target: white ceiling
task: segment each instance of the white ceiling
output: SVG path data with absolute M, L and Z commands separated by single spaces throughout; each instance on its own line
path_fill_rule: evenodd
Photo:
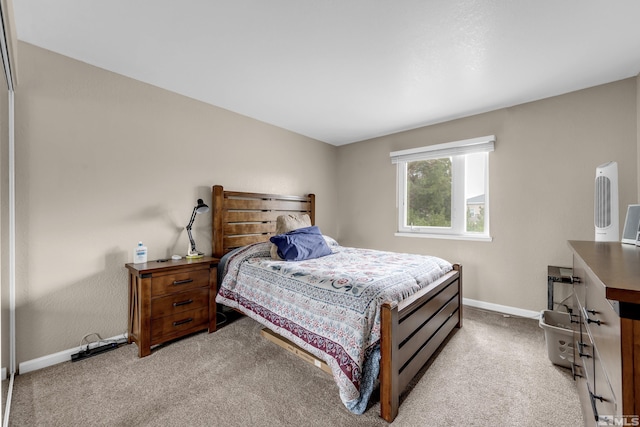
M 182 0 L 14 0 L 18 39 L 103 68 L 335 145 L 340 145 L 552 96 L 637 75 L 640 71 L 640 1 L 634 0 Z

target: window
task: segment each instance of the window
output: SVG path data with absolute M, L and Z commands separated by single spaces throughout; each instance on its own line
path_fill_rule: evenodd
M 398 177 L 398 235 L 476 240 L 491 240 L 489 229 L 488 167 L 489 153 L 494 150 L 495 136 L 477 138 L 394 152 L 390 154 L 393 163 L 397 165 Z

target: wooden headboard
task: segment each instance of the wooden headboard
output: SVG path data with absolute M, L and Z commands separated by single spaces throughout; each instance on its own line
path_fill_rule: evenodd
M 220 257 L 231 250 L 238 247 L 267 240 L 275 234 L 277 216 L 285 214 L 308 214 L 311 219 L 311 223 L 315 225 L 315 194 L 304 196 L 291 196 L 255 193 L 225 191 L 221 185 L 213 185 L 212 190 L 212 252 L 214 257 Z

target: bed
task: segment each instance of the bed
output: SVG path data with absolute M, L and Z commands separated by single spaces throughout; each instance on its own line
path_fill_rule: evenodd
M 398 413 L 401 394 L 424 365 L 445 342 L 454 329 L 462 327 L 462 267 L 437 258 L 342 247 L 329 237 L 324 237 L 331 248 L 331 255 L 302 262 L 275 261 L 269 257 L 269 238 L 275 235 L 277 216 L 289 214 L 307 214 L 315 225 L 315 195 L 296 196 L 226 191 L 219 184 L 212 187 L 212 255 L 223 259 L 219 269 L 227 274 L 219 284 L 217 301 L 253 318 L 280 335 L 325 361 L 331 367 L 343 401 L 349 410 L 357 413 L 365 408 L 375 380 L 379 380 L 381 417 L 391 423 Z M 383 286 L 381 291 L 370 291 L 368 286 L 339 287 L 340 277 L 335 275 L 342 262 L 356 259 L 359 265 L 358 275 Z M 353 339 L 348 324 L 352 320 L 359 324 L 352 327 L 365 331 L 364 336 Z M 296 293 L 301 287 L 312 294 L 302 297 L 289 294 L 295 288 Z M 410 287 L 401 291 L 400 284 L 408 280 L 407 275 L 415 277 Z M 334 276 L 319 280 L 321 270 Z M 300 320 L 302 312 L 311 314 L 312 319 Z M 358 308 L 346 307 L 347 301 L 353 301 Z M 333 325 L 324 324 L 326 319 L 333 319 Z M 335 312 L 345 320 L 332 318 Z

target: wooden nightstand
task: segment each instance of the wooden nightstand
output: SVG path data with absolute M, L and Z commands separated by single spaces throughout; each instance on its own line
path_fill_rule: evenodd
M 140 358 L 151 354 L 151 347 L 195 332 L 208 329 L 212 333 L 216 328 L 216 316 L 217 270 L 218 258 L 204 257 L 196 260 L 168 260 L 163 262 L 153 261 L 137 264 L 129 263 L 125 265 L 129 272 L 129 304 L 128 343 L 137 342 Z

